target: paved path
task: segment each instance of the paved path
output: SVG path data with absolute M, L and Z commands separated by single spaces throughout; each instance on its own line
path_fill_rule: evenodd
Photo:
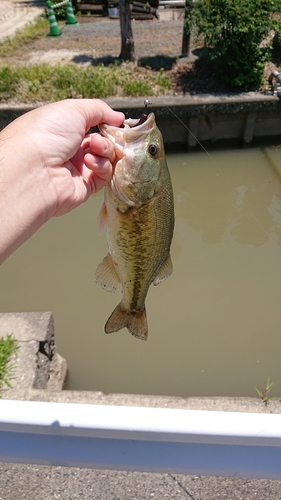
M 134 472 L 108 471 L 72 468 L 45 466 L 40 466 L 8 464 L 0 464 L 0 500 L 88 500 L 229 500 L 281 500 L 280 481 L 238 479 L 232 478 L 223 478 L 192 476 L 169 474 L 153 474 Z
M 45 4 L 44 0 L 0 0 L 0 23 L 1 27 L 0 34 L 0 40 L 13 35 L 18 29 L 22 29 L 25 25 L 32 21 L 39 15 L 43 12 Z

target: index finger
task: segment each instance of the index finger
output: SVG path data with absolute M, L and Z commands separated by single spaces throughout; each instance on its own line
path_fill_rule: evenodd
M 86 122 L 86 128 L 88 129 L 101 123 L 106 123 L 110 125 L 116 126 L 120 126 L 123 122 L 125 118 L 124 113 L 117 111 L 113 110 L 108 104 L 103 101 L 99 99 L 79 99 L 75 100 L 70 100 L 70 105 L 79 107 L 79 110 L 83 112 Z

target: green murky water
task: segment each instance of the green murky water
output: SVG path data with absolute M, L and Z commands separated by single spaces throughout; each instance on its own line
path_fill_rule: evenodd
M 97 214 L 102 202 L 102 193 L 93 197 L 87 203 L 68 215 L 51 221 L 3 264 L 0 269 L 0 311 L 53 311 L 58 351 L 67 359 L 69 370 L 69 389 L 90 390 L 110 392 L 198 396 L 256 396 L 255 388 L 264 385 L 268 376 L 274 381 L 272 395 L 280 395 L 281 391 L 281 148 L 256 149 L 212 152 L 212 159 L 205 153 L 174 154 L 168 157 L 174 188 L 176 223 L 172 252 L 174 267 L 173 276 L 157 287 L 151 286 L 147 300 L 149 335 L 148 342 L 138 341 L 125 330 L 106 336 L 103 331 L 104 323 L 121 297 L 120 293 L 110 294 L 94 283 L 94 271 L 106 252 L 105 234 L 98 236 L 96 226 Z

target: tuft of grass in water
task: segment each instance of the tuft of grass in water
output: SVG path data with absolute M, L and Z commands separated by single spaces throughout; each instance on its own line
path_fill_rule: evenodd
M 0 339 L 0 393 L 3 388 L 6 384 L 8 387 L 12 387 L 9 380 L 12 375 L 14 364 L 11 364 L 9 361 L 12 355 L 17 353 L 18 346 L 16 341 L 10 333 L 5 337 Z M 0 396 L 1 398 L 1 393 Z
M 0 44 L 0 53 L 1 57 L 8 57 L 12 55 L 14 51 L 21 47 L 23 47 L 31 41 L 46 36 L 46 32 L 48 32 L 49 20 L 42 16 L 39 16 L 34 23 L 29 23 L 26 27 L 22 29 L 17 31 L 13 37 L 9 37 L 3 40 Z
M 29 66 L 20 65 L 0 67 L 0 101 L 6 102 L 10 99 L 25 103 L 40 102 L 48 102 L 68 98 L 103 98 L 120 94 L 127 96 L 151 96 L 165 93 L 166 89 L 169 88 L 165 75 L 159 75 L 154 72 L 149 75 L 138 72 L 133 65 L 128 66 L 112 64 L 108 66 L 100 65 L 96 66 L 78 67 L 72 63 L 64 65 L 58 64 L 54 65 L 43 63 Z
M 260 399 L 267 405 L 272 397 L 269 397 L 268 395 L 271 390 L 274 383 L 270 381 L 270 377 L 268 377 L 266 385 L 263 388 L 259 389 L 256 388 L 256 391 Z

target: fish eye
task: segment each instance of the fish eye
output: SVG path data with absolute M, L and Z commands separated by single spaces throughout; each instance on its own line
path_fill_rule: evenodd
M 150 144 L 148 149 L 151 156 L 155 156 L 157 154 L 158 150 L 157 146 L 156 145 L 152 143 L 153 144 Z

